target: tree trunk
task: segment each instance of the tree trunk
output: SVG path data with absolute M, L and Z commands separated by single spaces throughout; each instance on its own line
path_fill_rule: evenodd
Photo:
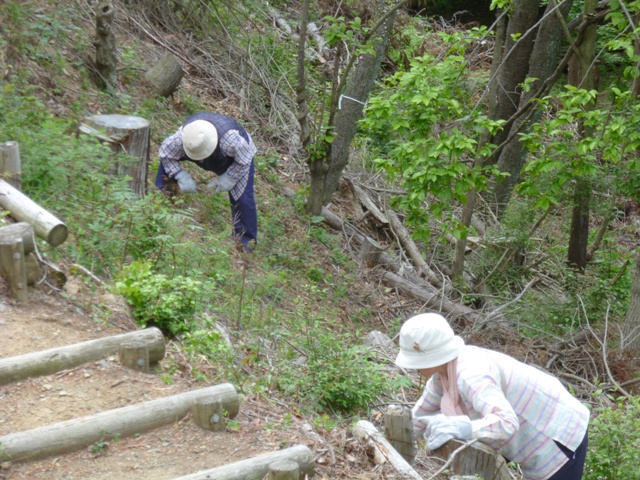
M 555 2 L 549 2 L 544 18 L 535 37 L 535 45 L 527 62 L 527 77 L 537 79 L 530 86 L 530 90 L 523 93 L 519 99 L 510 97 L 515 102 L 514 107 L 525 108 L 536 94 L 541 85 L 551 77 L 556 69 L 558 62 L 558 56 L 564 35 L 563 28 L 557 15 L 558 11 L 564 20 L 573 2 L 567 0 L 560 9 L 553 13 L 551 11 L 555 6 Z M 526 157 L 526 153 L 516 132 L 527 131 L 539 118 L 539 112 L 530 116 L 523 114 L 515 121 L 505 135 L 498 136 L 494 139 L 501 142 L 511 138 L 499 153 L 497 164 L 500 171 L 511 174 L 498 183 L 493 181 L 490 188 L 497 208 L 498 216 L 502 215 L 505 211 L 513 189 L 517 182 Z M 507 113 L 504 108 L 500 115 Z M 510 114 L 515 113 L 515 108 Z M 505 119 L 509 117 L 498 117 Z
M 569 264 L 577 267 L 580 271 L 584 271 L 588 261 L 588 244 L 589 226 L 591 187 L 591 183 L 583 179 L 579 179 L 576 184 L 574 196 L 573 200 L 574 204 L 572 212 L 572 218 L 568 251 L 568 258 Z
M 116 87 L 117 83 L 117 53 L 115 39 L 112 29 L 112 24 L 115 12 L 113 5 L 108 2 L 100 3 L 96 8 L 96 36 L 94 41 L 94 45 L 96 49 L 95 66 L 98 76 L 96 83 L 99 88 L 104 89 L 112 89 Z
M 384 21 L 381 27 L 376 33 L 373 40 L 375 44 L 375 56 L 367 53 L 361 55 L 344 91 L 339 100 L 333 123 L 330 127 L 333 136 L 333 140 L 326 154 L 316 159 L 312 159 L 310 164 L 311 188 L 306 208 L 308 213 L 315 215 L 321 215 L 322 207 L 329 203 L 332 195 L 337 190 L 342 173 L 348 162 L 351 143 L 357 128 L 357 123 L 360 118 L 384 56 L 396 14 L 395 9 Z
M 534 36 L 530 30 L 535 23 L 538 13 L 539 0 L 515 0 L 512 12 L 508 21 L 503 59 L 497 77 L 497 91 L 495 119 L 508 119 L 517 109 L 521 92 L 520 84 L 525 80 L 529 67 L 530 56 L 533 48 Z M 500 131 L 493 140 L 495 144 L 501 144 L 508 136 L 509 131 Z
M 624 319 L 623 329 L 623 333 L 621 341 L 621 349 L 630 349 L 640 353 L 640 251 L 636 255 L 636 261 L 633 278 L 629 302 L 629 306 Z
M 574 265 L 581 271 L 587 266 L 588 256 L 589 217 L 590 209 L 591 185 L 587 178 L 577 178 L 574 193 L 574 202 L 568 250 L 568 260 L 570 264 Z M 591 24 L 584 31 L 582 40 L 569 64 L 569 71 L 568 80 L 571 85 L 589 90 L 594 87 L 594 78 L 592 64 L 595 54 L 595 49 L 597 30 L 597 24 Z M 592 16 L 595 12 L 599 0 L 584 0 L 584 17 Z M 578 128 L 583 137 L 592 135 L 592 129 L 582 124 Z

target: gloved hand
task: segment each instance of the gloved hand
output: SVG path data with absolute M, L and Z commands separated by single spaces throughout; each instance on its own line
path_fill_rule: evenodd
M 446 416 L 442 414 L 438 414 L 430 419 L 425 435 L 427 439 L 427 446 L 430 450 L 434 450 L 438 448 L 448 441 L 454 438 L 465 441 L 471 439 L 472 433 L 472 427 L 471 422 L 467 416 Z
M 226 173 L 219 176 L 209 183 L 207 187 L 214 190 L 214 193 L 225 192 L 230 190 L 234 187 L 237 182 L 238 181 L 233 179 Z
M 190 174 L 186 170 L 182 170 L 177 174 L 176 174 L 174 178 L 178 183 L 179 188 L 182 193 L 191 193 L 196 192 L 196 184 Z

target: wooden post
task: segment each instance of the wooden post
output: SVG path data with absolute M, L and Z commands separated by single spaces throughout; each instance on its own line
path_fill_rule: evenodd
M 173 480 L 209 480 L 213 479 L 218 480 L 254 480 L 263 479 L 269 472 L 269 466 L 278 461 L 283 460 L 287 460 L 295 462 L 298 466 L 299 470 L 299 480 L 310 478 L 314 475 L 315 464 L 313 455 L 310 449 L 302 444 L 289 448 L 265 454 L 230 464 L 181 477 Z
M 360 420 L 353 429 L 354 434 L 364 440 L 374 451 L 374 461 L 379 464 L 389 462 L 403 478 L 410 478 L 416 480 L 423 480 L 422 478 L 383 436 L 371 422 Z
M 113 88 L 117 87 L 117 54 L 115 38 L 112 28 L 112 24 L 115 13 L 115 9 L 109 1 L 98 4 L 95 11 L 96 27 L 96 35 L 93 43 L 96 49 L 95 66 L 97 72 L 99 76 L 96 80 L 97 86 L 102 89 Z
M 21 222 L 9 225 L 0 228 L 0 272 L 8 278 L 11 287 L 14 294 L 19 301 L 24 302 L 28 301 L 28 285 L 26 255 L 34 251 L 35 247 L 33 227 L 27 223 Z
M 156 88 L 157 93 L 164 97 L 168 97 L 176 91 L 184 74 L 182 67 L 174 55 L 169 52 L 163 56 L 155 66 L 145 73 L 145 80 Z
M 21 238 L 14 238 L 10 239 L 0 239 L 0 270 L 8 279 L 12 290 L 17 299 L 21 302 L 26 302 L 28 299 L 28 292 L 23 243 Z
M 66 225 L 50 213 L 41 207 L 21 192 L 3 180 L 0 180 L 0 206 L 5 210 L 9 211 L 12 217 L 20 222 L 25 222 L 31 224 L 37 236 L 44 239 L 48 243 L 54 247 L 58 246 L 64 242 L 68 235 L 68 229 Z
M 0 358 L 0 385 L 4 385 L 9 383 L 27 378 L 51 374 L 63 370 L 75 367 L 91 361 L 95 361 L 117 352 L 122 343 L 132 340 L 146 343 L 149 354 L 149 363 L 157 362 L 164 357 L 165 349 L 164 336 L 158 328 L 148 328 L 148 329 L 131 332 L 46 350 L 44 351 L 6 358 Z
M 202 429 L 219 432 L 226 429 L 225 413 L 221 402 L 215 398 L 202 398 L 197 400 L 192 407 L 192 415 L 194 423 Z
M 13 141 L 7 141 L 9 142 L 0 143 L 0 173 L 7 182 L 17 190 L 21 190 L 21 163 L 18 143 Z
M 108 436 L 115 437 L 125 437 L 145 432 L 158 427 L 171 424 L 183 418 L 190 410 L 194 402 L 200 398 L 214 396 L 220 399 L 230 418 L 236 417 L 239 409 L 239 398 L 232 384 L 222 384 L 215 386 L 132 405 L 26 431 L 0 436 L 0 460 L 12 462 L 37 459 L 78 450 L 94 443 Z
M 390 405 L 387 410 L 384 417 L 386 439 L 389 439 L 391 444 L 402 457 L 412 466 L 415 464 L 416 448 L 416 443 L 414 439 L 412 421 L 412 414 L 409 408 L 399 405 Z
M 138 160 L 134 162 L 120 162 L 116 159 L 112 172 L 122 175 L 128 175 L 131 179 L 129 185 L 134 192 L 140 196 L 145 196 L 147 191 L 147 184 L 150 137 L 150 126 L 148 121 L 139 116 L 115 115 L 94 115 L 83 118 L 79 127 L 79 132 L 96 136 L 100 140 L 108 142 L 115 153 L 125 153 Z
M 121 365 L 131 369 L 145 373 L 149 373 L 149 352 L 147 344 L 143 341 L 128 341 L 120 345 L 118 353 L 118 357 Z
M 299 476 L 300 477 L 298 464 L 296 462 L 289 460 L 280 460 L 273 463 L 269 465 L 269 480 L 299 480 Z

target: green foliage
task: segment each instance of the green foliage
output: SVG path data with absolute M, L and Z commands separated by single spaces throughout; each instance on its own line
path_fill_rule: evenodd
M 473 166 L 476 155 L 484 156 L 489 153 L 489 146 L 484 146 L 479 153 L 476 138 L 483 129 L 496 130 L 500 124 L 491 121 L 479 111 L 470 107 L 471 90 L 466 81 L 469 72 L 464 53 L 473 39 L 483 35 L 483 30 L 477 29 L 469 34 L 442 34 L 449 48 L 445 58 L 438 58 L 428 55 L 412 60 L 409 71 L 398 73 L 387 82 L 382 93 L 370 99 L 365 118 L 362 122 L 363 130 L 379 153 L 376 163 L 393 178 L 401 179 L 408 195 L 395 199 L 395 205 L 408 211 L 407 222 L 415 227 L 414 235 L 427 240 L 429 233 L 429 218 L 445 219 L 445 229 L 459 238 L 468 233 L 451 212 L 456 202 L 463 202 L 468 192 L 474 189 L 480 191 L 486 189 L 490 175 L 500 175 L 494 167 Z
M 613 88 L 612 93 L 616 103 L 601 110 L 592 108 L 597 92 L 568 86 L 557 96 L 563 105 L 555 114 L 538 123 L 530 133 L 521 136 L 534 156 L 522 169 L 523 182 L 519 186 L 519 191 L 533 198 L 537 198 L 536 207 L 543 210 L 561 203 L 567 187 L 578 178 L 593 182 L 594 188 L 606 184 L 608 188 L 617 189 L 618 193 L 637 197 L 638 191 L 624 178 L 636 179 L 640 168 L 640 164 L 635 153 L 640 146 L 640 108 L 627 102 L 630 93 Z M 578 135 L 575 127 L 581 123 L 590 133 Z M 550 100 L 546 98 L 543 105 Z
M 134 314 L 139 324 L 144 327 L 151 325 L 157 326 L 167 333 L 174 335 L 190 331 L 202 309 L 202 305 L 200 299 L 208 285 L 201 281 L 182 276 L 170 277 L 164 274 L 154 273 L 150 262 L 140 261 L 135 261 L 120 271 L 115 281 L 114 288 L 115 292 L 123 296 L 133 308 Z
M 589 432 L 589 444 L 584 476 L 584 480 L 640 480 L 640 419 L 640 397 L 632 397 L 628 399 L 619 399 L 616 406 L 597 409 L 590 423 Z
M 350 337 L 328 329 L 320 321 L 309 326 L 297 343 L 308 355 L 305 366 L 292 366 L 291 361 L 286 361 L 280 368 L 281 374 L 278 380 L 278 387 L 286 394 L 316 408 L 324 408 L 343 413 L 354 413 L 366 408 L 381 395 L 391 391 L 391 381 L 385 374 L 381 364 L 376 362 L 375 355 L 364 347 L 357 345 L 347 346 L 353 341 Z

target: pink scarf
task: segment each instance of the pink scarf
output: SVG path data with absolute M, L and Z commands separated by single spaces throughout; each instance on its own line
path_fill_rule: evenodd
M 447 381 L 442 381 L 443 379 L 441 375 L 441 380 L 444 392 L 441 401 L 441 410 L 444 415 L 449 416 L 453 416 L 466 415 L 466 409 L 460 400 L 457 383 L 457 358 L 447 363 Z

